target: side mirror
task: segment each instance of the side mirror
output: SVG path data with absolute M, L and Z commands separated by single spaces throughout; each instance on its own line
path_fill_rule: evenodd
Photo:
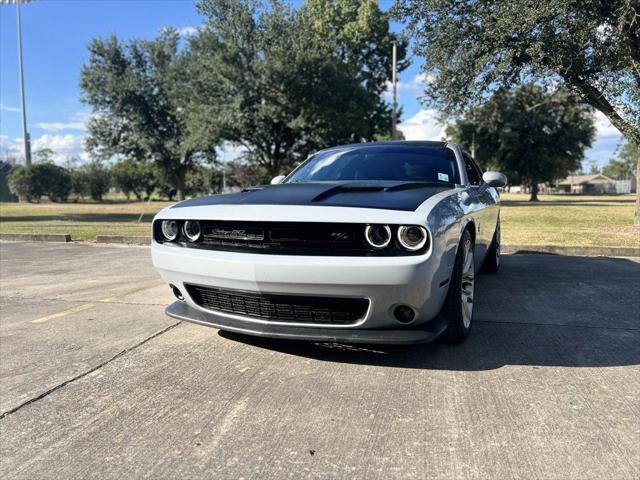
M 497 188 L 500 187 L 504 187 L 507 183 L 507 177 L 503 174 L 499 172 L 492 171 L 488 171 L 484 173 L 482 178 L 484 182 L 490 186 Z
M 282 183 L 286 176 L 282 175 L 281 175 L 273 178 L 270 183 L 273 185 L 280 184 Z

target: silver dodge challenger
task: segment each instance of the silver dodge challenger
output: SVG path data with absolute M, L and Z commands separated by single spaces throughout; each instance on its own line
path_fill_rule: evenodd
M 460 342 L 468 336 L 473 323 L 476 273 L 481 270 L 496 273 L 500 259 L 499 187 L 506 185 L 506 177 L 498 172 L 485 172 L 457 145 L 444 142 L 391 141 L 340 146 L 316 152 L 287 176 L 273 178 L 271 184 L 247 188 L 239 192 L 189 199 L 160 211 L 153 221 L 152 259 L 155 266 L 178 299 L 165 310 L 171 317 L 228 331 L 267 337 L 329 342 L 402 344 L 428 342 L 444 334 L 450 342 Z

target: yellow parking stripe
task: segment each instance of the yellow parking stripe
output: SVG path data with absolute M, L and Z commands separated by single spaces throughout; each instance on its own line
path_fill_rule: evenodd
M 39 318 L 31 321 L 31 323 L 37 324 L 42 323 L 58 318 L 64 317 L 64 316 L 76 313 L 92 308 L 97 304 L 93 303 L 88 303 L 86 304 L 80 305 L 57 313 Z
M 145 290 L 154 288 L 160 286 L 160 283 L 154 282 L 154 285 L 148 285 L 131 289 L 114 296 L 94 301 L 94 302 L 84 304 L 73 307 L 60 312 L 35 319 L 31 321 L 31 323 L 38 324 L 44 323 L 55 319 L 65 317 L 65 316 L 81 312 L 92 308 L 101 303 L 108 303 L 113 302 L 125 296 Z

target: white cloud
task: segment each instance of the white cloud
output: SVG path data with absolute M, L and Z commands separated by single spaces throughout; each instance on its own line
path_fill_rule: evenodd
M 51 132 L 59 132 L 63 130 L 77 130 L 86 131 L 86 123 L 91 116 L 89 112 L 85 111 L 78 111 L 71 116 L 67 121 L 59 122 L 43 122 L 35 123 L 35 126 L 44 130 Z
M 32 140 L 32 152 L 43 149 L 50 149 L 54 151 L 56 160 L 62 160 L 68 156 L 78 156 L 84 152 L 84 136 L 71 134 L 61 135 L 46 134 Z
M 11 139 L 6 135 L 0 135 L 0 157 L 4 158 L 6 154 L 13 155 L 11 156 L 19 157 L 23 155 L 23 143 L 22 138 L 17 138 Z
M 86 130 L 84 122 L 43 122 L 34 124 L 38 127 L 43 129 L 47 131 L 56 132 L 63 130 Z
M 199 27 L 189 26 L 185 26 L 187 27 L 178 28 L 177 31 L 181 37 L 188 37 L 194 35 L 198 32 Z
M 10 112 L 20 112 L 20 108 L 8 106 L 3 104 L 0 104 L 0 110 Z
M 51 149 L 54 153 L 54 161 L 57 163 L 62 163 L 69 157 L 79 157 L 85 160 L 89 158 L 84 149 L 84 136 L 68 134 L 64 135 L 46 134 L 38 137 L 32 138 L 31 143 L 31 148 L 32 154 L 37 151 L 43 149 Z M 3 157 L 5 152 L 21 160 L 24 158 L 24 149 L 23 138 L 18 137 L 12 139 L 5 135 L 0 135 L 0 153 Z
M 445 125 L 437 120 L 437 111 L 433 109 L 422 109 L 412 117 L 398 125 L 398 129 L 402 132 L 407 140 L 442 140 L 445 136 Z
M 397 83 L 397 87 L 398 91 L 404 91 L 418 93 L 422 93 L 424 90 L 427 84 L 431 83 L 434 79 L 434 75 L 428 75 L 424 73 L 419 73 L 413 77 L 410 81 L 406 82 L 401 81 Z
M 596 133 L 597 140 L 598 140 L 604 137 L 612 137 L 621 136 L 621 134 L 617 128 L 613 126 L 606 116 L 600 111 L 596 111 L 595 115 Z
M 433 75 L 422 73 L 418 73 L 410 81 L 397 81 L 397 89 L 398 93 L 404 93 L 402 92 L 412 93 L 416 95 L 422 94 L 429 83 L 433 81 L 434 77 Z M 384 96 L 385 100 L 390 101 L 392 98 L 392 83 L 387 81 Z

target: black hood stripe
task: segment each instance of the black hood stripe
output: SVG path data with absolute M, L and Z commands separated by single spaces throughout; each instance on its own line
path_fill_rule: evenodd
M 426 200 L 432 196 L 444 191 L 454 189 L 456 185 L 448 183 L 377 182 L 308 182 L 254 187 L 238 192 L 191 199 L 176 204 L 171 208 L 217 205 L 293 205 L 302 206 L 309 205 L 381 209 L 405 211 L 414 211 Z

